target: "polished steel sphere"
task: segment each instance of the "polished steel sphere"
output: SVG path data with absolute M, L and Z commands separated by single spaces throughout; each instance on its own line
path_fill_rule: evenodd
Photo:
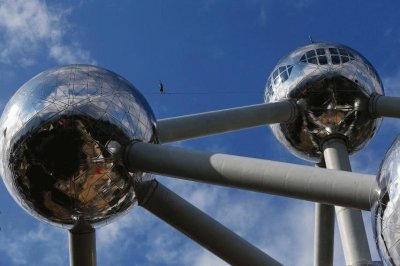
M 0 170 L 7 189 L 18 203 L 33 216 L 51 223 L 68 227 L 78 219 L 84 219 L 93 224 L 99 225 L 128 210 L 136 201 L 134 189 L 136 182 L 153 176 L 139 172 L 129 172 L 124 165 L 120 151 L 132 141 L 156 142 L 155 119 L 151 109 L 142 95 L 127 80 L 112 72 L 95 66 L 83 65 L 72 65 L 56 68 L 40 73 L 22 86 L 7 104 L 0 120 Z
M 295 155 L 306 160 L 319 161 L 322 153 L 321 145 L 328 137 L 335 136 L 347 139 L 349 153 L 353 153 L 363 148 L 373 136 L 382 119 L 372 119 L 368 110 L 368 100 L 373 93 L 383 94 L 383 89 L 381 81 L 377 73 L 373 67 L 362 55 L 350 48 L 342 45 L 329 43 L 314 43 L 295 50 L 278 62 L 268 79 L 265 90 L 265 103 L 291 99 L 297 103 L 299 111 L 298 117 L 290 123 L 275 124 L 271 126 L 273 132 L 277 139 Z
M 373 206 L 371 213 L 374 235 L 377 247 L 381 257 L 384 261 L 386 265 L 400 265 L 400 138 L 398 137 L 394 142 L 388 151 L 381 165 L 377 178 L 378 185 L 380 190 L 379 199 Z

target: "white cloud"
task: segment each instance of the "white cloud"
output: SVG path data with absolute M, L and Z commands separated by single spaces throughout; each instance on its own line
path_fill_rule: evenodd
M 80 48 L 78 43 L 75 43 L 71 45 L 64 45 L 60 43 L 56 43 L 58 44 L 54 44 L 49 47 L 49 53 L 50 57 L 54 59 L 60 63 L 70 63 L 85 62 L 90 63 L 88 62 L 94 63 L 94 61 L 90 59 L 90 55 L 88 51 L 83 50 Z
M 193 258 L 195 260 L 192 260 L 194 266 L 207 266 L 211 265 L 216 266 L 224 266 L 228 264 L 216 256 L 205 250 L 204 250 L 198 254 L 196 254 L 197 256 Z
M 68 260 L 68 254 L 66 254 L 65 249 L 67 241 L 67 233 L 61 229 L 48 226 L 43 223 L 39 223 L 33 228 L 26 230 L 19 228 L 6 228 L 0 235 L 0 250 L 6 254 L 12 263 L 12 265 L 65 265 Z M 38 256 L 37 250 L 46 250 Z M 0 263 L 2 260 L 0 257 Z
M 3 36 L 0 40 L 0 62 L 14 65 L 17 61 L 20 65 L 28 66 L 36 63 L 38 56 L 44 53 L 59 64 L 82 63 L 94 63 L 88 52 L 82 49 L 78 43 L 65 43 L 64 40 L 70 28 L 65 19 L 70 10 L 64 8 L 52 6 L 48 6 L 45 1 L 39 0 L 0 0 L 0 32 Z
M 312 262 L 313 236 L 313 204 L 297 201 L 289 200 L 257 193 L 222 188 L 214 186 L 164 178 L 159 178 L 172 190 L 232 230 L 286 265 L 308 265 Z M 168 233 L 162 233 L 153 239 L 150 245 L 155 248 L 151 254 L 153 261 L 168 266 L 172 261 L 174 265 L 228 265 L 211 253 L 196 245 L 190 245 L 188 241 L 182 242 L 179 232 L 172 231 Z M 293 252 L 287 254 L 288 246 Z M 165 256 L 161 254 L 170 254 Z

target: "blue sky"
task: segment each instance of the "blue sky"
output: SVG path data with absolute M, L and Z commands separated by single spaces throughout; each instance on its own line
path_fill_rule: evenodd
M 343 43 L 362 53 L 375 67 L 382 78 L 387 95 L 398 95 L 398 85 L 400 81 L 400 32 L 398 21 L 400 14 L 399 4 L 386 1 L 277 1 L 249 0 L 245 1 L 211 0 L 186 1 L 180 0 L 115 1 L 105 0 L 56 1 L 28 0 L 0 0 L 0 111 L 18 87 L 36 74 L 53 66 L 74 63 L 91 63 L 110 69 L 131 81 L 146 97 L 158 118 L 163 118 L 263 102 L 263 91 L 267 77 L 278 60 L 296 47 L 308 44 L 308 35 L 312 35 L 315 41 L 329 41 Z M 314 209 L 313 203 L 256 193 L 158 177 L 162 183 L 286 265 L 312 265 Z M 138 207 L 113 223 L 98 230 L 98 265 L 226 265 L 222 261 L 146 211 Z M 67 232 L 34 219 L 17 206 L 1 183 L 0 188 L 0 265 L 68 265 Z M 279 145 L 266 126 L 232 133 L 228 133 L 174 144 L 182 147 L 303 164 L 310 164 L 296 158 Z M 393 119 L 386 119 L 369 147 L 351 158 L 354 171 L 375 174 L 387 149 L 400 130 L 400 123 Z M 373 256 L 377 257 L 370 224 L 370 216 L 367 211 L 364 216 Z M 337 232 L 335 246 L 335 265 L 344 265 L 343 256 Z M 158 80 L 162 80 L 167 91 L 180 94 L 158 95 Z

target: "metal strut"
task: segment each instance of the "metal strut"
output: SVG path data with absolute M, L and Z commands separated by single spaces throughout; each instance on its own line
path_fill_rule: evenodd
M 335 208 L 345 259 L 347 265 L 365 265 L 371 262 L 371 257 L 361 211 L 352 208 L 335 206 Z M 337 169 L 351 172 L 351 167 L 345 141 L 341 138 L 331 138 L 323 143 L 323 150 L 326 166 L 329 169 Z
M 281 264 L 265 253 L 228 229 L 201 211 L 155 180 L 139 185 L 136 189 L 136 194 L 140 205 L 158 217 L 195 241 L 231 265 L 244 265 L 242 266 L 254 265 L 265 266 L 263 265 L 277 266 Z
M 70 261 L 70 266 L 96 266 L 96 248 L 95 229 L 86 221 L 82 219 L 78 219 L 76 224 L 69 231 L 69 239 Z
M 315 203 L 315 221 L 314 244 L 314 266 L 329 266 L 333 265 L 334 243 L 335 212 L 335 209 L 333 205 L 323 204 L 319 203 Z M 325 168 L 325 163 L 324 161 L 316 165 L 316 167 Z
M 371 175 L 332 170 L 252 158 L 215 153 L 208 153 L 161 145 L 136 142 L 128 147 L 125 156 L 126 166 L 133 170 L 139 170 L 189 180 L 226 186 L 306 200 L 329 204 L 369 210 L 378 197 L 378 187 L 375 176 Z
M 286 123 L 291 121 L 297 117 L 297 107 L 295 103 L 291 101 L 272 102 L 271 103 L 246 106 L 228 109 L 170 118 L 157 121 L 158 133 L 159 141 L 163 143 L 171 142 L 230 131 L 276 123 Z

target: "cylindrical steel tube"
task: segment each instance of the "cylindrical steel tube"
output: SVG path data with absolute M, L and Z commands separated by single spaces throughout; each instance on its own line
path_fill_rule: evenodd
M 369 108 L 370 112 L 373 117 L 387 117 L 400 118 L 400 97 L 395 97 L 380 95 L 376 94 L 376 95 L 371 96 L 370 104 Z
M 77 224 L 73 228 L 69 230 L 69 239 L 70 261 L 70 266 L 96 266 L 96 247 L 95 230 L 90 224 L 83 220 L 78 220 Z
M 340 233 L 345 259 L 347 265 L 365 265 L 361 263 L 367 263 L 371 262 L 371 257 L 361 211 L 345 207 L 336 206 L 335 209 Z M 333 138 L 326 141 L 323 146 L 324 156 L 327 169 L 336 169 L 348 171 L 351 171 L 351 167 L 345 141 L 340 138 Z
M 375 177 L 370 175 L 330 170 L 312 167 L 230 155 L 208 153 L 161 145 L 136 142 L 129 146 L 126 152 L 126 165 L 130 168 L 185 179 L 233 187 L 313 201 L 368 210 L 376 200 L 378 190 Z
M 315 203 L 315 224 L 314 247 L 314 266 L 326 266 L 333 265 L 334 238 L 335 214 L 335 210 L 334 206 L 320 203 Z
M 315 203 L 315 220 L 314 243 L 314 266 L 328 266 L 333 265 L 334 243 L 335 212 L 335 209 L 333 205 L 322 204 L 320 203 Z M 325 168 L 325 162 L 323 161 L 315 166 L 318 167 Z
M 296 104 L 290 101 L 284 101 L 271 103 L 247 106 L 229 109 L 184 116 L 165 119 L 157 121 L 158 133 L 159 142 L 165 143 L 199 137 L 219 133 L 246 128 L 276 123 L 288 122 L 295 118 L 297 114 L 297 109 Z
M 267 265 L 282 265 L 259 249 L 240 237 L 195 207 L 155 180 L 147 184 L 148 189 L 141 188 L 137 193 L 139 200 L 139 205 L 143 207 L 198 243 L 231 265 L 258 265 L 262 266 Z

